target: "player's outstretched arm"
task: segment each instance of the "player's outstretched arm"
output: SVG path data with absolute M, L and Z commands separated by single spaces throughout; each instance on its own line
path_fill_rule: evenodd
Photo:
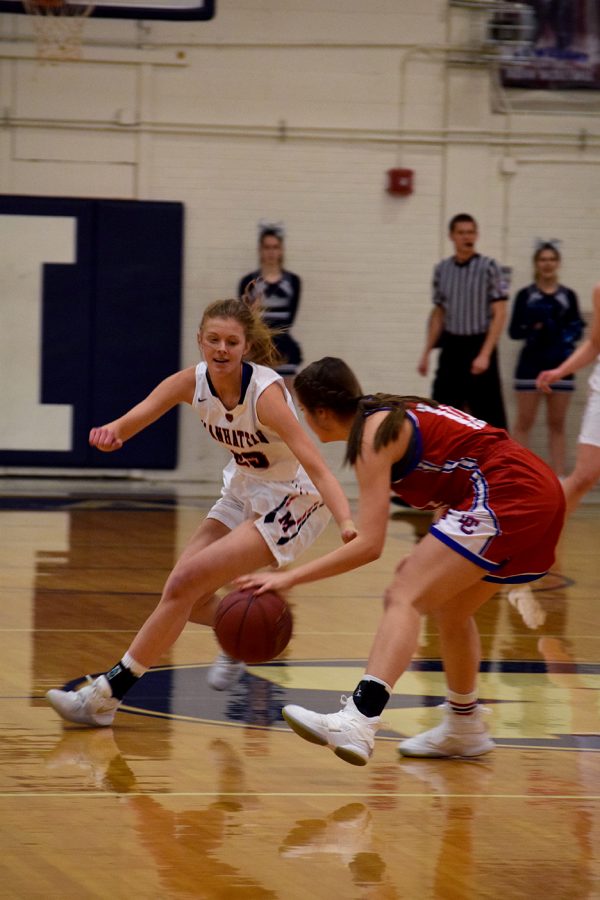
M 195 386 L 195 367 L 191 367 L 174 374 L 165 379 L 143 400 L 118 419 L 104 425 L 92 428 L 89 437 L 89 444 L 104 452 L 110 452 L 120 449 L 123 443 L 155 421 L 180 402 L 192 403 Z

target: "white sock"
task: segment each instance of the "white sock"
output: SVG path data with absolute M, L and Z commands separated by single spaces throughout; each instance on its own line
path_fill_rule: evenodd
M 472 715 L 478 707 L 478 691 L 476 690 L 467 694 L 460 694 L 449 689 L 447 692 L 447 701 L 454 714 L 461 716 L 465 716 Z
M 134 675 L 138 678 L 141 678 L 146 672 L 148 668 L 137 662 L 127 650 L 121 660 L 122 664 Z

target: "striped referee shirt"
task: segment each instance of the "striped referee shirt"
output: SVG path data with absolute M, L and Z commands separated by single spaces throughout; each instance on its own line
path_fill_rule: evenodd
M 444 309 L 444 330 L 452 334 L 459 335 L 471 335 L 487 333 L 491 317 L 491 304 L 497 300 L 507 300 L 507 292 L 498 263 L 493 259 L 476 253 L 464 262 L 457 261 L 454 256 L 443 260 L 435 266 L 433 277 L 433 303 Z

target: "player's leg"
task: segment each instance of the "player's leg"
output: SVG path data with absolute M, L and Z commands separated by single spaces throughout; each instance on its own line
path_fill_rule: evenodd
M 529 447 L 529 441 L 530 433 L 535 421 L 542 396 L 540 392 L 532 391 L 516 391 L 515 393 L 517 404 L 517 413 L 515 423 L 511 433 L 514 439 L 520 443 L 523 447 Z
M 600 477 L 600 391 L 592 389 L 589 394 L 582 420 L 578 443 L 575 468 L 571 474 L 562 482 L 567 505 L 567 514 L 571 513 L 577 506 L 584 495 L 593 488 Z
M 157 636 L 162 643 L 162 653 L 167 649 L 169 638 L 172 644 L 185 624 L 181 610 L 185 610 L 185 620 L 212 627 L 219 600 L 214 592 L 240 575 L 273 564 L 277 561 L 254 520 L 247 520 L 231 530 L 220 521 L 209 517 L 188 545 L 168 579 L 160 604 L 137 636 L 128 652 L 135 660 L 149 652 L 154 656 L 160 655 L 160 649 L 156 647 Z M 245 672 L 245 664 L 220 651 L 207 673 L 207 683 L 216 690 L 225 690 L 234 686 Z M 170 625 L 174 629 L 169 637 L 168 629 Z
M 400 676 L 408 667 L 417 646 L 421 615 L 435 614 L 452 602 L 466 590 L 480 584 L 485 572 L 480 566 L 472 562 L 429 533 L 415 547 L 409 556 L 398 565 L 392 582 L 385 593 L 383 614 L 372 645 L 367 665 L 367 673 L 375 676 L 393 687 Z
M 240 575 L 273 563 L 275 559 L 252 521 L 246 521 L 209 545 L 183 555 L 177 563 L 168 578 L 158 605 L 137 634 L 130 648 L 130 653 L 141 665 L 148 667 L 156 663 L 175 641 L 183 629 L 199 597 L 211 598 L 217 589 Z M 214 601 L 205 605 L 205 614 L 202 618 L 202 624 L 211 625 L 214 617 Z
M 565 425 L 567 412 L 571 397 L 571 392 L 555 390 L 546 395 L 547 409 L 547 422 L 549 441 L 550 464 L 556 474 L 560 477 L 564 476 L 565 472 L 566 448 Z
M 285 720 L 302 737 L 312 742 L 330 746 L 339 757 L 352 764 L 364 765 L 371 755 L 376 731 L 380 724 L 380 717 L 397 680 L 407 668 L 417 647 L 421 615 L 437 611 L 469 588 L 480 583 L 484 573 L 481 568 L 431 535 L 427 535 L 398 566 L 392 583 L 386 591 L 383 614 L 371 649 L 365 675 L 340 712 L 325 716 L 297 706 L 286 706 L 283 711 Z M 491 594 L 487 587 L 482 593 L 481 603 Z
M 600 478 L 600 446 L 583 443 L 578 443 L 575 467 L 570 475 L 563 480 L 562 484 L 567 505 L 567 516 L 574 511 L 585 494 L 594 487 Z
M 204 624 L 211 624 L 214 616 L 213 594 L 219 587 L 238 576 L 274 562 L 274 558 L 265 541 L 251 521 L 247 521 L 231 531 L 220 523 L 209 519 L 203 524 L 182 555 L 167 580 L 159 604 L 143 625 L 129 648 L 117 664 L 79 691 L 50 690 L 46 695 L 50 703 L 63 718 L 82 724 L 101 726 L 112 724 L 115 712 L 126 694 L 150 666 L 154 665 L 175 641 L 183 629 L 198 599 L 205 599 L 203 618 Z
M 433 615 L 439 631 L 441 651 L 448 690 L 443 721 L 436 727 L 401 742 L 398 748 L 402 756 L 423 757 L 479 756 L 492 750 L 495 745 L 489 734 L 483 719 L 484 710 L 478 704 L 478 676 L 481 658 L 480 639 L 474 618 L 475 611 L 497 592 L 498 586 L 489 582 L 480 581 L 434 611 Z

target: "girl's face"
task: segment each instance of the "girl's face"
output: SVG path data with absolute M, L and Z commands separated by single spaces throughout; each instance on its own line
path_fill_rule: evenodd
M 349 426 L 341 420 L 329 409 L 320 407 L 312 411 L 298 402 L 298 407 L 302 412 L 305 420 L 312 432 L 316 435 L 320 442 L 326 443 L 348 439 Z
M 262 239 L 260 245 L 260 259 L 261 265 L 277 265 L 281 263 L 283 252 L 282 243 L 277 237 L 269 235 Z
M 204 323 L 198 337 L 198 343 L 211 375 L 218 374 L 218 375 L 229 374 L 239 371 L 244 355 L 248 352 L 249 346 L 243 326 L 235 318 L 209 318 Z
M 311 431 L 323 442 L 323 439 L 319 425 L 317 415 L 304 406 L 298 401 L 298 407 Z
M 535 268 L 536 276 L 541 276 L 547 278 L 554 276 L 558 270 L 560 262 L 556 254 L 549 250 L 543 250 L 538 256 L 535 262 Z

